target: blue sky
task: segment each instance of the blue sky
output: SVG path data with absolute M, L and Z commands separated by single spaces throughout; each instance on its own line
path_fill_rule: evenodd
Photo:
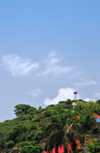
M 38 108 L 40 104 L 43 108 L 44 107 L 49 104 L 56 104 L 58 101 L 67 99 L 68 98 L 73 98 L 73 91 L 77 90 L 79 94 L 79 97 L 84 99 L 88 98 L 87 100 L 95 99 L 95 100 L 100 98 L 100 59 L 99 61 L 100 55 L 100 1 L 98 0 L 95 1 L 93 0 L 76 1 L 72 0 L 68 1 L 64 0 L 49 0 L 51 1 L 44 0 L 40 1 L 40 0 L 35 1 L 31 0 L 15 0 L 17 1 L 9 0 L 1 0 L 0 3 L 0 106 L 0 121 L 1 121 L 15 117 L 13 111 L 16 104 L 22 103 L 29 104 L 33 106 Z

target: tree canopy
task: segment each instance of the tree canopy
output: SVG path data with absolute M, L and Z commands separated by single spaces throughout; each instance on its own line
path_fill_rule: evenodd
M 31 112 L 37 111 L 35 110 L 37 109 L 32 107 L 32 106 L 24 104 L 19 104 L 15 106 L 15 110 L 14 110 L 17 117 L 20 117 L 18 116 L 29 114 Z

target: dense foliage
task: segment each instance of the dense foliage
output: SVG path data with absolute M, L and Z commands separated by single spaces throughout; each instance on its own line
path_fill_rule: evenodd
M 53 149 L 55 146 L 56 153 L 58 152 L 58 147 L 62 145 L 64 146 L 65 152 L 66 153 L 68 147 L 68 143 L 71 143 L 73 152 L 75 153 L 81 151 L 76 150 L 77 145 L 75 140 L 79 140 L 82 146 L 87 146 L 88 149 L 91 153 L 91 149 L 97 152 L 100 152 L 100 146 L 98 142 L 100 142 L 100 138 L 98 137 L 95 142 L 93 142 L 92 146 L 91 144 L 85 145 L 85 141 L 86 137 L 90 140 L 100 135 L 100 126 L 97 125 L 94 117 L 93 113 L 96 113 L 100 115 L 100 105 L 99 101 L 95 102 L 86 102 L 82 100 L 75 101 L 76 105 L 74 108 L 72 104 L 74 102 L 70 100 L 66 100 L 68 101 L 62 101 L 60 102 L 56 105 L 50 105 L 45 108 L 41 108 L 37 109 L 29 105 L 21 104 L 15 106 L 15 110 L 16 118 L 12 120 L 7 120 L 2 123 L 0 123 L 0 153 L 12 153 L 15 151 L 19 151 L 22 153 L 40 153 L 44 151 L 49 151 Z

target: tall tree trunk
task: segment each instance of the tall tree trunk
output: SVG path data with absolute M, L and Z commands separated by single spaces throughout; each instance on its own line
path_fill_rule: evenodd
M 68 153 L 68 147 L 66 146 L 64 146 L 64 153 Z
M 55 149 L 55 153 L 58 153 L 58 145 L 56 145 Z
M 73 139 L 72 143 L 71 141 L 72 145 L 71 147 L 73 151 L 73 153 L 76 153 L 76 147 L 77 145 L 75 139 Z

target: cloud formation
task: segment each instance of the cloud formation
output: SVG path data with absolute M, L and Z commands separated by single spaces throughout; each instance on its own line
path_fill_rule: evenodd
M 73 94 L 75 90 L 71 88 L 60 88 L 58 91 L 58 95 L 54 98 L 53 99 L 47 98 L 45 99 L 44 103 L 45 105 L 58 104 L 58 102 L 63 101 L 65 101 L 69 99 L 73 100 L 74 98 L 74 94 Z M 77 98 L 78 99 L 82 99 L 87 102 L 91 101 L 95 101 L 95 99 L 87 98 L 82 98 L 78 93 Z
M 52 99 L 46 98 L 44 102 L 45 105 L 56 104 L 61 101 L 65 101 L 65 100 L 69 99 L 73 100 L 74 98 L 73 92 L 76 91 L 74 89 L 70 88 L 60 88 L 58 91 L 58 95 L 54 98 Z M 79 94 L 78 97 L 79 98 L 80 98 Z
M 60 57 L 55 53 L 57 52 L 50 52 L 48 56 L 44 58 L 45 59 L 35 63 L 33 63 L 31 59 L 23 58 L 17 55 L 13 54 L 4 55 L 1 59 L 0 62 L 6 69 L 6 70 L 10 72 L 12 76 L 25 76 L 29 74 L 30 72 L 34 71 L 35 76 L 44 77 L 48 77 L 50 80 L 52 76 L 54 78 L 59 78 L 59 77 L 67 82 L 68 82 L 68 78 L 72 84 L 73 81 L 73 88 L 82 88 L 87 86 L 87 87 L 92 85 L 96 85 L 98 83 L 95 81 L 90 79 L 85 75 L 78 69 L 74 67 L 65 65 L 61 57 Z
M 12 76 L 23 76 L 28 74 L 32 71 L 33 71 L 39 67 L 39 64 L 37 63 L 33 63 L 30 59 L 26 59 L 16 55 L 11 55 L 13 54 L 9 55 L 6 55 L 1 58 L 1 63 L 6 69 L 7 70 L 11 73 Z
M 71 66 L 67 66 L 63 65 L 61 61 L 62 61 L 62 59 L 58 57 L 57 56 L 55 52 L 50 53 L 48 56 L 47 56 L 43 62 L 44 67 L 43 68 L 41 72 L 38 74 L 43 76 L 54 75 L 52 74 L 57 75 L 67 74 L 70 73 L 72 71 L 72 67 Z

